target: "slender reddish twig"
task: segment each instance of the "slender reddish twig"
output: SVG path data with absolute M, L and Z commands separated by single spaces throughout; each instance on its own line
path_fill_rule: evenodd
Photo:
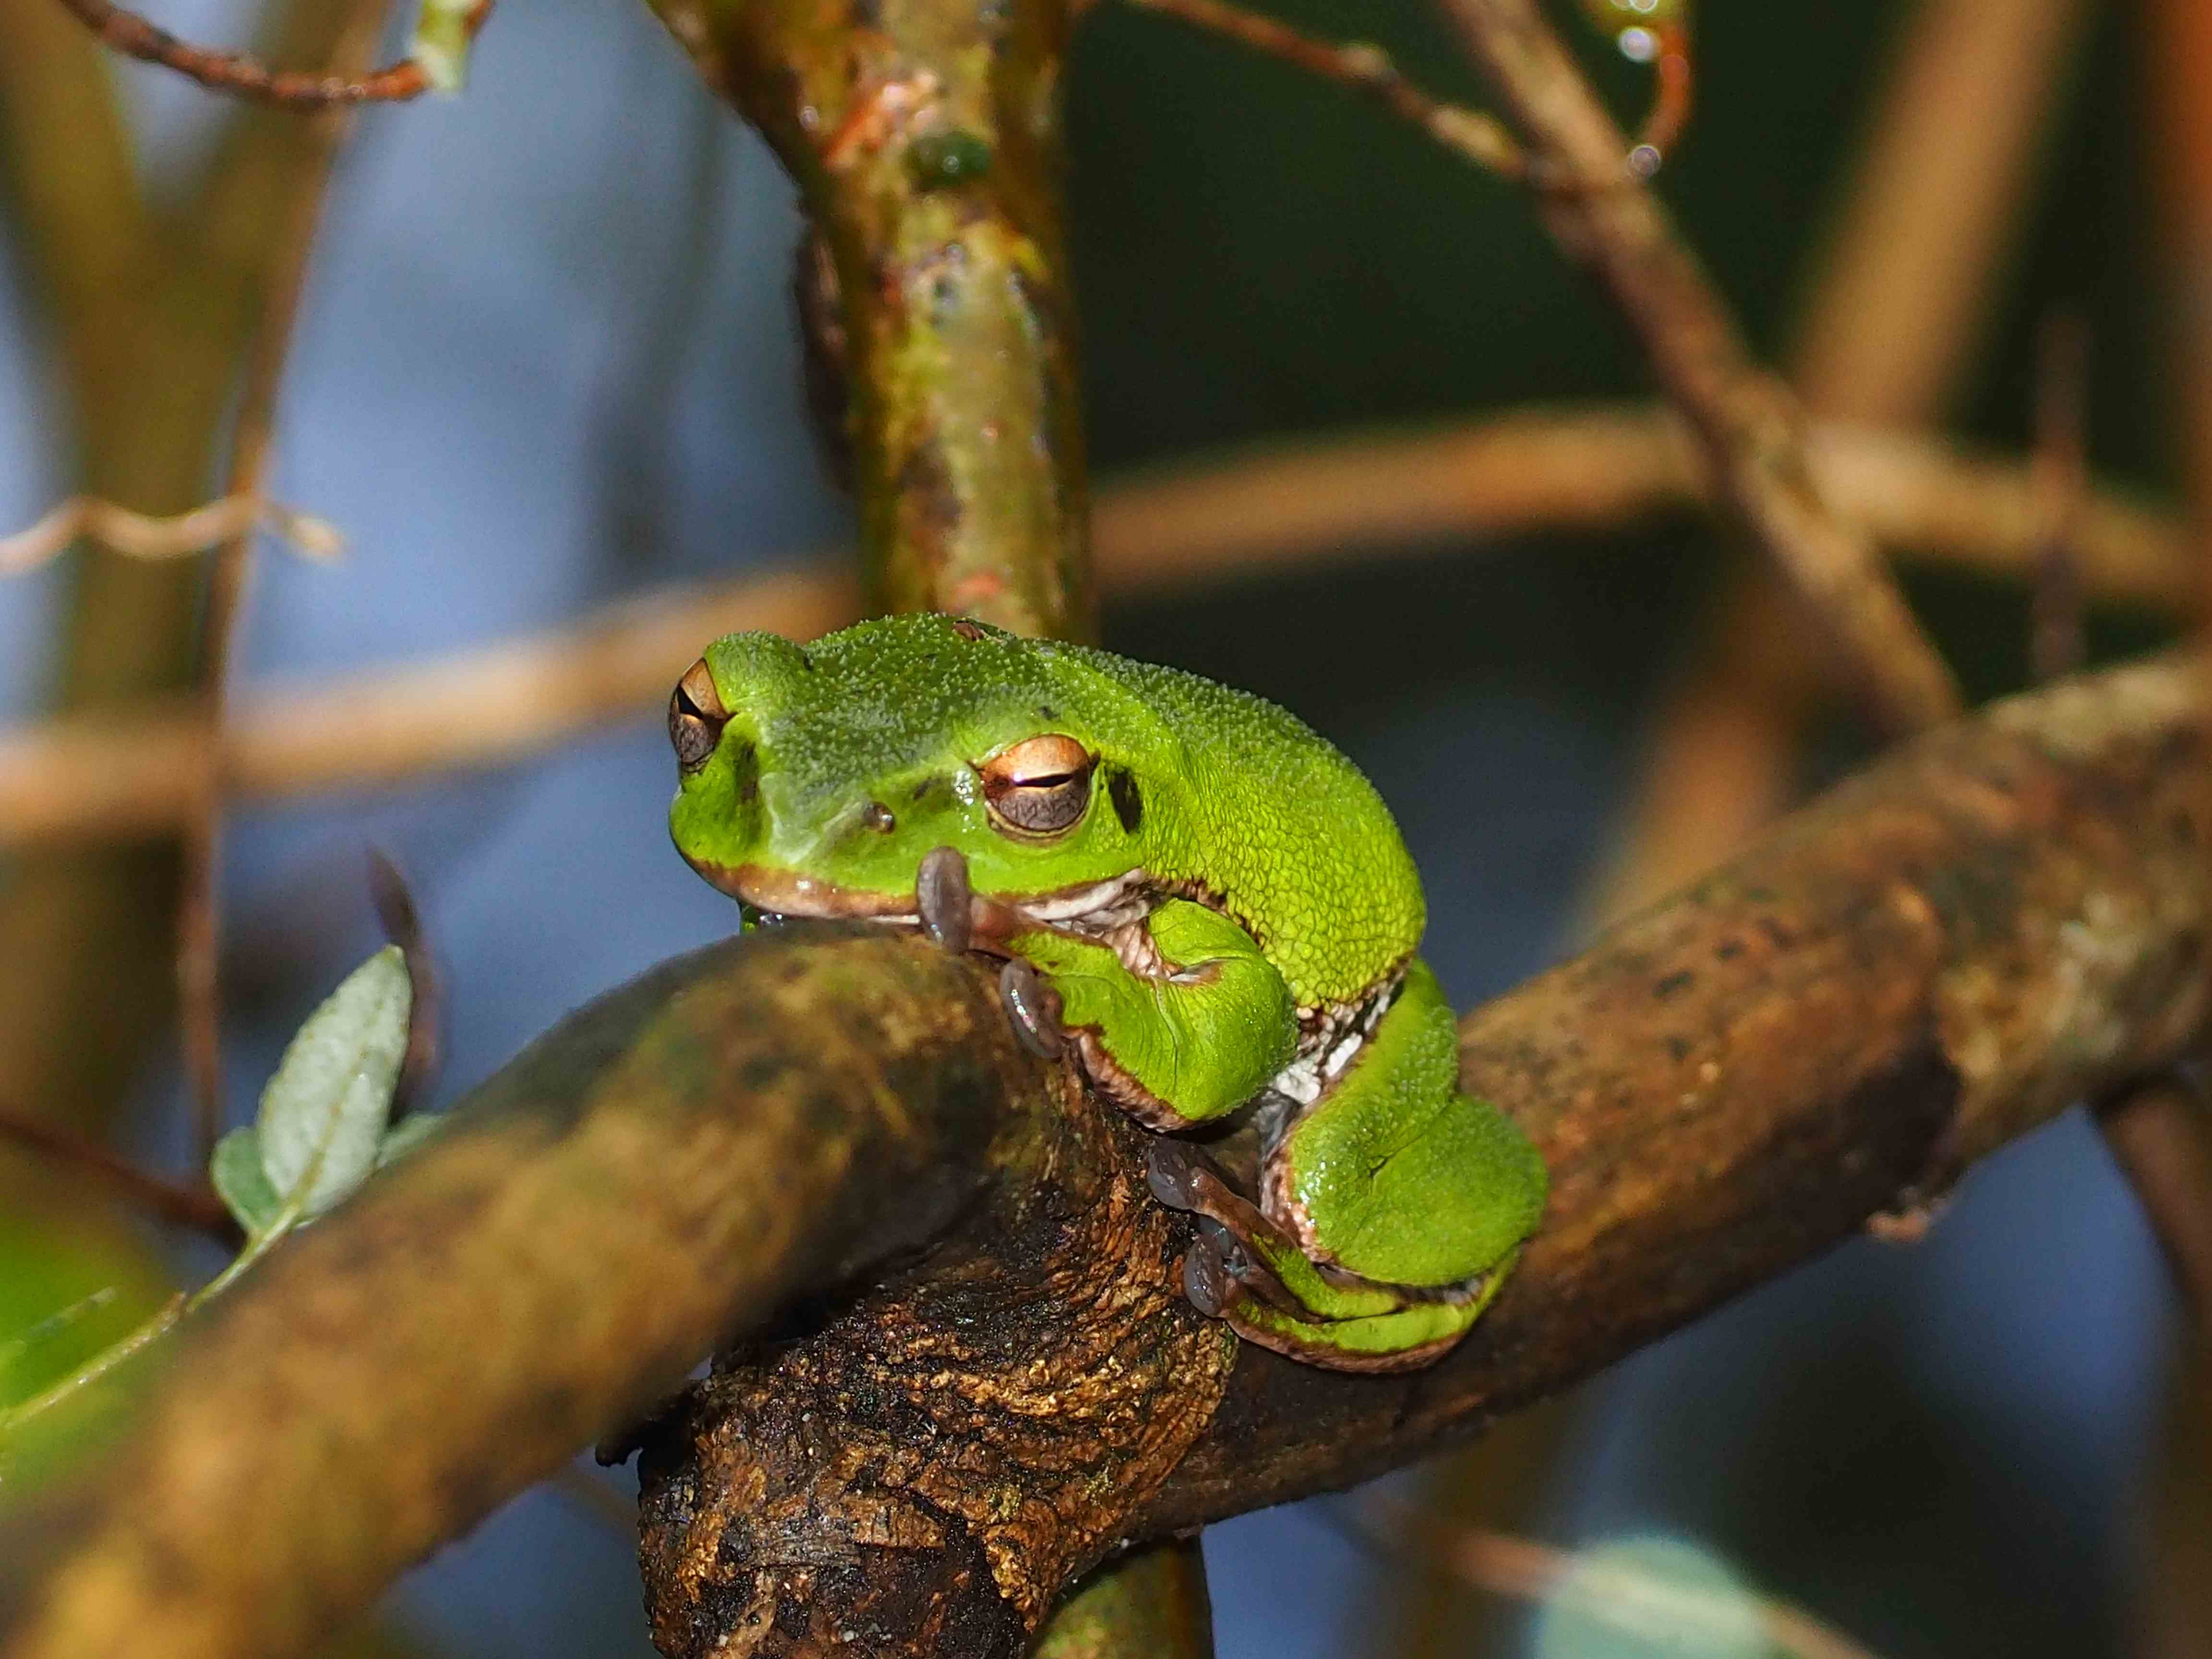
M 1632 168 L 1648 176 L 1656 172 L 1665 156 L 1670 154 L 1686 130 L 1693 108 L 1693 66 L 1690 28 L 1686 20 L 1678 19 L 1652 29 L 1657 50 L 1652 61 L 1656 82 L 1655 99 L 1629 157 Z
M 2201 1334 L 2212 1334 L 2212 1130 L 2204 1098 L 2191 1080 L 2172 1073 L 2124 1092 L 2099 1109 L 2097 1120 L 2109 1151 L 2126 1175 Z
M 2083 656 L 2083 597 L 2078 546 L 2079 529 L 2089 489 L 2086 437 L 2089 342 L 2086 325 L 2079 316 L 2062 310 L 2045 318 L 2039 333 L 2036 368 L 2034 476 L 2045 527 L 2033 586 L 2031 663 L 2038 681 L 2057 678 L 2080 667 Z
M 295 109 L 314 110 L 338 106 L 407 101 L 429 89 L 431 82 L 422 64 L 410 57 L 356 76 L 271 69 L 249 54 L 198 46 L 177 38 L 138 14 L 102 0 L 59 0 L 110 47 L 127 56 L 175 70 L 211 90 Z M 462 20 L 465 35 L 472 40 L 489 15 L 495 0 L 481 0 Z
M 1133 5 L 1174 17 L 1340 85 L 1374 94 L 1395 113 L 1462 156 L 1510 178 L 1521 178 L 1525 169 L 1519 146 L 1494 118 L 1436 99 L 1407 79 L 1382 49 L 1368 43 L 1336 44 L 1321 40 L 1268 17 L 1218 0 L 1129 0 Z
M 143 1169 L 100 1144 L 82 1138 L 64 1128 L 0 1108 L 0 1138 L 80 1170 L 107 1184 L 126 1200 L 163 1221 L 227 1239 L 235 1237 L 235 1223 L 211 1189 L 176 1184 Z
M 402 872 L 382 850 L 371 848 L 368 855 L 368 878 L 373 903 L 388 941 L 401 950 L 411 985 L 407 1042 L 390 1107 L 390 1120 L 397 1121 L 417 1104 L 442 1059 L 442 986 L 414 897 Z

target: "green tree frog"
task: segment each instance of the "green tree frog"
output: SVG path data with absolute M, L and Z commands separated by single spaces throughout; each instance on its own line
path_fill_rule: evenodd
M 1018 1036 L 1040 1054 L 1072 1058 L 1097 1091 L 1158 1132 L 1147 1173 L 1160 1200 L 1199 1217 L 1182 1273 L 1191 1300 L 1250 1340 L 1310 1363 L 1346 1370 L 1397 1370 L 1429 1363 L 1463 1336 L 1496 1292 L 1546 1200 L 1544 1164 L 1510 1119 L 1458 1090 L 1455 1023 L 1433 973 L 1413 955 L 1425 921 L 1419 877 L 1387 809 L 1364 775 L 1320 737 L 1274 705 L 1196 677 L 1073 645 L 1022 639 L 965 619 L 914 614 L 866 622 L 803 647 L 770 634 L 720 639 L 681 678 L 668 713 L 681 783 L 671 812 L 675 845 L 699 874 L 760 917 L 855 917 L 918 928 L 945 946 L 1001 958 L 1000 990 Z

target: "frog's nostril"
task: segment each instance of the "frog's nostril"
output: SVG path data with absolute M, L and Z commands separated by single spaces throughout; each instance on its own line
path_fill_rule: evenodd
M 698 770 L 713 753 L 729 717 L 704 659 L 701 658 L 683 675 L 672 696 L 668 714 L 669 734 L 683 771 Z

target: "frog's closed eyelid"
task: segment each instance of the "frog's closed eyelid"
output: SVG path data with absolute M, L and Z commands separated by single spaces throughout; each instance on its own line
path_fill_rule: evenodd
M 1097 757 L 1078 740 L 1062 733 L 1046 733 L 1018 741 L 984 762 L 977 769 L 994 826 L 1016 835 L 1048 836 L 1063 833 L 1078 824 L 1087 811 Z
M 687 670 L 671 695 L 668 714 L 668 732 L 682 771 L 688 773 L 698 771 L 713 754 L 730 715 L 721 699 L 705 659 L 702 657 Z

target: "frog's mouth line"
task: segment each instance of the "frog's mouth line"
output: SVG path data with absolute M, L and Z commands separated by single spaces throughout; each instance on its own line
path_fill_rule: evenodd
M 1035 928 L 1062 929 L 1100 936 L 1142 916 L 1151 907 L 1150 879 L 1142 869 L 1134 869 L 1120 876 L 1024 896 L 1006 894 L 974 896 L 975 943 L 988 948 L 992 940 Z M 867 920 L 896 926 L 919 927 L 923 922 L 916 894 L 867 892 L 797 872 L 750 864 L 731 866 L 695 860 L 692 866 L 710 885 L 762 911 L 781 916 L 830 920 Z

